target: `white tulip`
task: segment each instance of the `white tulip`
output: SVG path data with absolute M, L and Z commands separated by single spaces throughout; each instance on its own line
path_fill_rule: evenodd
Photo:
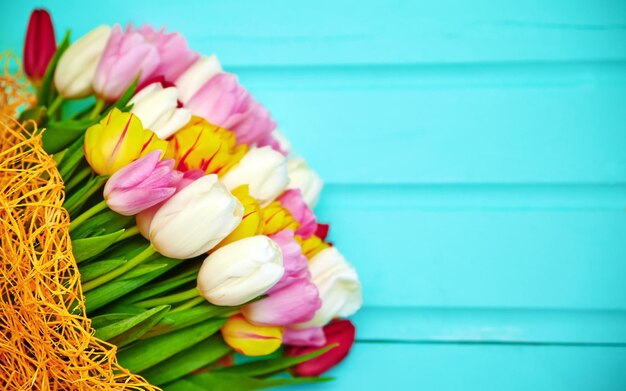
M 131 112 L 139 117 L 144 127 L 151 130 L 156 133 L 159 138 L 164 139 L 168 138 L 188 123 L 191 118 L 191 113 L 188 109 L 182 108 L 177 108 L 178 92 L 176 87 L 169 87 L 165 88 L 159 83 L 154 83 L 147 86 L 140 91 L 128 102 L 133 105 Z
M 154 215 L 149 227 L 149 238 L 154 248 L 160 253 L 168 257 L 182 259 L 191 258 L 205 253 L 216 245 L 235 229 L 241 221 L 243 214 L 243 207 L 237 198 L 232 195 L 218 179 L 214 173 L 199 178 L 173 196 L 162 205 Z
M 310 208 L 314 208 L 319 199 L 319 196 L 323 186 L 323 181 L 317 173 L 309 168 L 304 159 L 300 158 L 295 158 L 288 161 L 288 172 L 289 180 L 288 189 L 300 189 L 304 200 Z
M 322 251 L 309 260 L 309 266 L 312 282 L 317 286 L 323 304 L 316 312 L 312 320 L 298 324 L 295 328 L 304 328 L 327 325 L 334 317 L 346 317 L 355 313 L 362 305 L 362 297 L 361 284 L 355 269 L 344 258 L 334 246 Z
M 201 57 L 194 63 L 181 75 L 177 79 L 175 83 L 179 90 L 179 98 L 183 103 L 187 103 L 204 84 L 215 75 L 223 71 L 218 58 L 214 55 L 206 57 Z
M 61 96 L 65 98 L 82 98 L 93 94 L 92 83 L 96 69 L 111 32 L 111 26 L 102 25 L 96 28 L 78 40 L 67 49 L 61 57 L 56 68 L 54 76 L 54 83 Z
M 200 294 L 213 304 L 224 306 L 234 306 L 243 304 L 263 294 L 279 281 L 284 272 L 282 255 L 279 245 L 266 236 L 260 235 L 238 240 L 218 249 L 207 257 L 200 268 L 197 281 Z
M 274 150 L 270 146 L 259 148 L 253 148 L 232 168 L 223 176 L 222 180 L 227 187 L 232 190 L 241 185 L 248 184 L 250 193 L 255 198 L 264 206 L 268 204 L 284 191 L 288 183 L 287 165 L 286 158 L 280 153 Z

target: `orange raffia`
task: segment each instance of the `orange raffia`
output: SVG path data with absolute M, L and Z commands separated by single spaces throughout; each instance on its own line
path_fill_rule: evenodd
M 102 390 L 116 389 L 137 390 L 159 390 L 140 377 L 119 366 L 116 360 L 116 347 L 94 337 L 91 322 L 85 315 L 84 302 L 77 265 L 71 251 L 71 241 L 68 233 L 69 217 L 62 205 L 64 198 L 63 183 L 53 159 L 43 151 L 40 135 L 26 131 L 36 129 L 35 123 L 21 124 L 14 119 L 19 109 L 35 102 L 18 75 L 5 72 L 0 76 L 0 352 L 0 389 L 29 390 Z

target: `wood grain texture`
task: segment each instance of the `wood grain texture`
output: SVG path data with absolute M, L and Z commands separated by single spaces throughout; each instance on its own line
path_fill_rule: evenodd
M 626 286 L 626 108 L 626 2 L 618 0 L 586 1 L 516 1 L 501 3 L 493 0 L 343 1 L 320 0 L 306 5 L 288 1 L 115 1 L 86 4 L 77 0 L 63 0 L 48 3 L 59 31 L 71 27 L 76 38 L 99 23 L 149 22 L 183 32 L 197 51 L 218 54 L 226 69 L 237 73 L 242 81 L 271 111 L 294 146 L 328 183 L 316 212 L 322 221 L 332 222 L 331 239 L 357 267 L 363 281 L 366 306 L 354 319 L 358 326 L 357 345 L 348 360 L 331 372 L 338 381 L 297 390 L 393 389 L 480 390 L 617 390 L 626 388 Z M 19 51 L 29 9 L 40 4 L 31 0 L 6 4 L 0 46 Z

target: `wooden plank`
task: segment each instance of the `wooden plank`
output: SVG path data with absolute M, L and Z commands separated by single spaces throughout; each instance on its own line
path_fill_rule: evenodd
M 366 302 L 366 307 L 362 308 L 352 319 L 357 327 L 357 339 L 362 342 L 482 342 L 591 345 L 604 344 L 610 345 L 619 344 L 626 345 L 626 311 L 570 310 L 526 308 L 444 308 L 422 307 L 371 307 Z
M 507 308 L 626 309 L 626 293 L 622 279 L 626 272 L 626 213 L 626 189 L 624 185 L 606 186 L 503 186 L 498 190 L 491 186 L 470 186 L 390 186 L 378 191 L 369 186 L 329 186 L 324 192 L 317 212 L 321 221 L 332 221 L 331 238 L 348 259 L 355 264 L 365 287 L 365 302 L 372 306 L 489 307 Z
M 626 55 L 626 4 L 620 0 L 552 2 L 539 0 L 507 2 L 506 6 L 495 6 L 492 0 L 463 1 L 457 0 L 443 2 L 435 0 L 370 2 L 321 0 L 311 4 L 302 4 L 286 0 L 259 2 L 250 0 L 241 2 L 208 2 L 200 0 L 185 1 L 184 6 L 176 2 L 120 1 L 95 2 L 79 16 L 66 10 L 85 10 L 84 2 L 71 0 L 46 4 L 51 11 L 60 31 L 70 27 L 78 36 L 99 23 L 126 22 L 164 24 L 185 34 L 195 48 L 205 53 L 217 52 L 230 65 L 343 64 L 418 63 L 553 60 L 623 59 Z M 34 6 L 40 6 L 40 2 L 29 0 L 6 4 L 3 15 L 11 15 L 2 22 L 5 33 L 0 40 L 0 47 L 19 48 L 28 13 Z
M 336 381 L 317 385 L 294 387 L 289 390 L 313 391 L 322 390 L 437 390 L 441 391 L 470 389 L 481 390 L 538 391 L 621 390 L 626 388 L 626 347 L 599 347 L 465 344 L 395 344 L 357 343 L 348 358 L 327 375 L 336 376 Z

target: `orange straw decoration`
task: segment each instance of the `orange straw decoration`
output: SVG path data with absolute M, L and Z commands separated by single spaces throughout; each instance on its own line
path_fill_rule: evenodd
M 6 70 L 7 54 L 0 57 L 5 62 L 5 72 L 0 77 L 0 389 L 31 390 L 104 390 L 114 389 L 137 390 L 159 390 L 139 376 L 131 374 L 116 363 L 116 347 L 94 337 L 91 322 L 85 315 L 84 302 L 77 265 L 72 254 L 68 213 L 62 207 L 64 198 L 63 183 L 52 157 L 46 154 L 42 147 L 40 134 L 28 132 L 25 126 L 14 119 L 18 108 L 30 105 L 35 101 L 18 74 L 10 75 Z M 32 122 L 26 127 L 32 131 L 37 126 Z

